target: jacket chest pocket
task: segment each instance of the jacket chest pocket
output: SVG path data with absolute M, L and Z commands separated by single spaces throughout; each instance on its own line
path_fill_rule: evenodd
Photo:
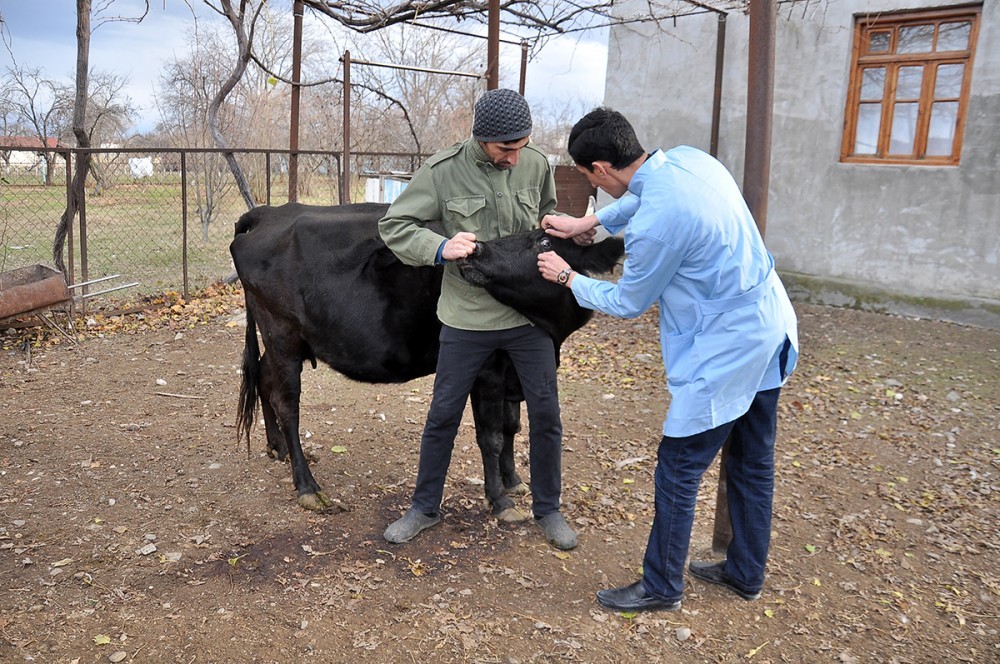
M 529 188 L 516 191 L 517 210 L 521 223 L 525 223 L 530 227 L 534 227 L 539 219 L 540 192 L 538 188 Z
M 476 232 L 479 223 L 473 223 L 475 219 L 486 206 L 486 199 L 484 195 L 452 198 L 445 201 L 445 209 L 448 222 L 455 224 L 458 230 L 472 232 Z

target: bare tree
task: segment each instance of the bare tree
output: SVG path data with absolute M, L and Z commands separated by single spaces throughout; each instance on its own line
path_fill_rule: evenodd
M 85 148 L 91 147 L 91 136 L 87 130 L 87 119 L 89 84 L 89 58 L 92 23 L 92 0 L 76 0 L 77 14 L 77 54 L 75 88 L 75 97 L 73 109 L 73 133 L 76 138 L 78 147 Z M 91 155 L 87 152 L 81 152 L 76 160 L 72 187 L 68 197 L 68 204 L 57 226 L 53 246 L 53 261 L 61 271 L 66 272 L 63 256 L 66 235 L 84 195 L 85 182 L 91 167 Z M 149 1 L 145 0 L 145 10 L 140 16 L 129 18 L 118 16 L 108 16 L 105 12 L 111 9 L 114 0 L 99 0 L 98 25 L 104 22 L 124 20 L 139 22 L 144 18 L 149 9 Z
M 132 99 L 124 92 L 129 80 L 127 76 L 101 71 L 91 71 L 88 76 L 90 83 L 86 103 L 83 128 L 90 146 L 122 142 L 125 134 L 137 116 L 137 111 Z M 66 117 L 57 124 L 72 128 L 73 122 L 75 86 L 66 85 L 59 87 L 59 95 L 68 101 L 60 106 Z M 102 166 L 107 165 L 115 159 L 91 159 L 89 176 L 95 181 L 95 193 L 99 194 L 104 185 L 104 175 Z
M 238 5 L 234 6 L 231 0 L 219 0 L 220 6 L 216 6 L 206 0 L 206 4 L 221 14 L 229 23 L 236 39 L 237 49 L 237 56 L 232 70 L 210 102 L 208 110 L 208 127 L 216 146 L 221 149 L 236 182 L 238 188 L 248 208 L 253 208 L 255 204 L 254 197 L 246 177 L 232 151 L 228 150 L 230 145 L 220 127 L 219 114 L 227 97 L 237 85 L 246 71 L 252 57 L 251 48 L 258 19 L 266 4 L 265 0 L 238 0 Z
M 533 126 L 531 138 L 547 155 L 555 155 L 560 164 L 571 164 L 567 151 L 567 146 L 570 130 L 576 120 L 592 109 L 579 99 L 566 99 L 559 107 L 549 108 L 547 113 L 533 113 Z
M 12 113 L 17 119 L 17 126 L 28 129 L 34 137 L 38 139 L 40 153 L 43 159 L 45 185 L 52 185 L 53 165 L 56 155 L 53 150 L 54 144 L 68 129 L 65 119 L 69 109 L 68 100 L 61 94 L 61 88 L 55 81 L 45 78 L 41 69 L 20 66 L 16 64 L 7 68 L 5 77 L 0 82 L 6 90 L 7 101 Z
M 367 123 L 371 131 L 371 149 L 423 152 L 432 151 L 466 138 L 471 126 L 471 113 L 475 100 L 485 87 L 482 79 L 438 74 L 406 69 L 384 69 L 360 68 L 359 79 L 369 89 L 378 89 L 398 100 L 398 105 L 373 100 L 382 121 Z M 480 40 L 437 33 L 424 29 L 402 25 L 373 34 L 365 44 L 372 59 L 405 66 L 443 71 L 474 71 L 486 68 Z M 407 129 L 412 136 L 412 143 L 408 140 Z
M 202 31 L 195 29 L 190 32 L 188 39 L 190 49 L 187 55 L 178 57 L 165 65 L 157 87 L 156 99 L 161 118 L 159 130 L 170 144 L 183 148 L 207 148 L 213 146 L 213 139 L 208 125 L 209 107 L 218 94 L 220 83 L 233 67 L 227 54 L 232 50 L 223 35 L 215 31 Z M 229 167 L 216 153 L 191 153 L 187 166 L 204 240 L 207 236 L 209 227 L 219 214 L 221 203 L 234 186 L 234 180 L 225 174 Z M 241 141 L 253 132 L 252 124 L 244 121 L 246 117 L 237 113 L 244 95 L 237 95 L 232 103 L 219 106 L 215 116 L 220 130 Z
M 0 79 L 0 137 L 7 138 L 17 135 L 19 126 L 18 117 L 15 111 L 11 88 Z M 2 174 L 9 175 L 10 171 L 11 155 L 11 151 L 6 149 L 0 149 L 0 160 L 3 164 L 3 169 Z

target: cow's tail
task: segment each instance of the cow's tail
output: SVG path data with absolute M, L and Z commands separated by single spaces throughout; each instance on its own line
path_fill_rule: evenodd
M 242 380 L 240 389 L 236 424 L 238 440 L 245 438 L 249 457 L 250 453 L 250 436 L 255 418 L 259 391 L 260 369 L 260 354 L 255 321 L 248 301 L 246 311 L 246 326 L 245 345 L 242 363 Z

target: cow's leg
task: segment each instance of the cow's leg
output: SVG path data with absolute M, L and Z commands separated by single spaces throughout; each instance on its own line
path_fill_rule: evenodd
M 330 508 L 333 504 L 326 496 L 312 474 L 302 448 L 299 432 L 299 419 L 302 361 L 297 358 L 279 360 L 272 355 L 271 372 L 272 381 L 270 388 L 269 402 L 273 409 L 284 443 L 285 448 L 291 456 L 293 482 L 298 494 L 298 504 L 307 510 L 320 511 Z
M 261 357 L 260 366 L 259 394 L 262 414 L 265 427 L 267 442 L 267 455 L 274 459 L 285 461 L 288 454 L 288 447 L 279 425 L 275 411 L 271 404 L 270 397 L 273 390 L 275 377 L 267 351 Z
M 503 418 L 506 402 L 487 386 L 481 385 L 482 374 L 471 392 L 472 409 L 476 428 L 476 439 L 482 456 L 486 498 L 491 505 L 493 514 L 498 520 L 508 522 L 519 522 L 527 519 L 527 515 L 517 508 L 513 500 L 506 492 L 501 477 L 501 453 L 504 448 Z
M 518 410 L 513 414 L 515 421 L 511 422 L 511 406 L 507 398 L 509 390 L 507 384 L 511 376 L 516 377 L 510 360 L 505 352 L 496 352 L 487 361 L 478 375 L 471 394 L 472 409 L 476 427 L 476 435 L 483 462 L 486 499 L 491 503 L 493 515 L 499 520 L 507 522 L 519 522 L 529 518 L 524 512 L 516 507 L 512 498 L 507 493 L 508 484 L 504 480 L 511 481 L 511 473 L 515 478 L 513 452 L 513 434 L 519 427 L 519 404 L 512 404 Z M 518 477 L 516 484 L 521 483 Z
M 499 467 L 501 479 L 505 492 L 509 495 L 527 495 L 530 490 L 527 484 L 523 482 L 516 471 L 514 457 L 514 437 L 520 430 L 521 401 L 505 399 L 503 403 L 503 413 L 502 428 L 503 444 L 499 459 Z

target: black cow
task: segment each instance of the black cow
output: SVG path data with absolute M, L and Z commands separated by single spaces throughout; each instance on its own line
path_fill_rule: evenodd
M 279 207 L 259 206 L 240 217 L 230 249 L 245 292 L 247 321 L 237 421 L 238 435 L 248 443 L 259 399 L 264 420 L 269 454 L 283 461 L 290 453 L 293 479 L 300 507 L 321 511 L 332 505 L 311 473 L 298 437 L 302 363 L 321 360 L 348 378 L 369 383 L 403 382 L 435 372 L 440 324 L 435 313 L 443 275 L 440 267 L 410 267 L 399 261 L 378 237 L 377 224 L 388 206 L 368 204 L 322 207 L 289 203 Z M 461 266 L 467 280 L 486 286 L 496 298 L 514 307 L 551 334 L 558 347 L 565 338 L 589 319 L 590 312 L 579 307 L 567 289 L 546 282 L 537 272 L 536 255 L 553 247 L 579 272 L 609 271 L 624 252 L 620 239 L 585 248 L 536 231 L 479 245 L 475 256 Z M 498 518 L 513 521 L 525 518 L 506 493 L 523 485 L 514 468 L 512 440 L 520 424 L 520 386 L 507 354 L 498 352 L 482 370 L 473 388 L 472 403 L 478 444 L 483 458 L 486 496 Z M 257 337 L 258 327 L 266 351 L 261 355 Z

